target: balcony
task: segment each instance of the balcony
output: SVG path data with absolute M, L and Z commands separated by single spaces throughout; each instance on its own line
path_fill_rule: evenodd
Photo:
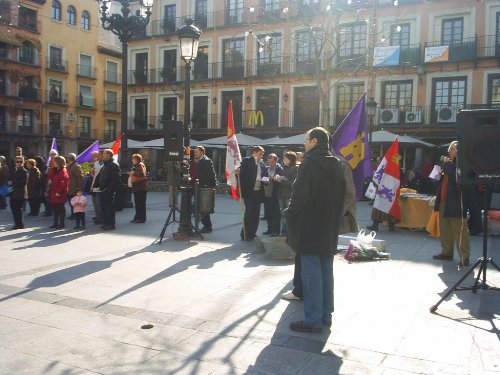
M 87 78 L 96 79 L 96 68 L 91 66 L 79 64 L 77 64 L 77 73 L 79 77 L 83 77 Z
M 52 104 L 68 105 L 68 97 L 67 93 L 62 93 L 57 90 L 47 90 L 46 94 L 47 99 L 47 103 Z
M 420 60 L 420 44 L 414 44 L 407 46 L 399 47 L 399 56 L 395 53 L 395 49 L 399 46 L 385 46 L 375 47 L 374 51 L 373 60 L 373 66 L 376 67 L 404 66 L 414 66 L 418 64 Z
M 82 138 L 91 138 L 91 133 L 89 128 L 85 127 L 78 127 L 77 132 L 77 137 Z
M 65 73 L 68 73 L 68 62 L 55 58 L 50 58 L 50 56 L 47 60 L 47 69 L 53 71 Z
M 30 48 L 26 47 L 18 47 L 17 50 L 17 61 L 21 63 L 26 64 L 37 66 L 40 66 L 39 55 L 38 51 L 35 47 Z
M 119 104 L 115 101 L 105 101 L 104 104 L 104 110 L 105 112 L 114 113 L 118 113 L 120 112 L 120 108 Z
M 26 100 L 36 100 L 34 101 L 40 100 L 40 89 L 29 86 L 24 86 L 19 88 L 19 91 L 18 96 Z
M 487 36 L 481 36 L 477 37 L 477 57 L 481 58 L 496 57 L 500 57 L 500 42 L 495 35 L 489 35 Z
M 121 76 L 118 72 L 114 71 L 104 71 L 104 81 L 110 83 L 122 84 L 121 83 Z
M 64 132 L 60 124 L 49 124 L 48 127 L 48 135 L 53 136 L 64 136 Z
M 131 85 L 143 85 L 148 84 L 155 83 L 155 79 L 154 81 L 155 75 L 155 69 L 142 69 L 140 70 L 135 70 L 129 71 L 129 76 L 128 83 Z
M 34 129 L 33 125 L 22 125 L 18 124 L 17 127 L 17 131 L 18 133 L 27 134 L 33 134 L 34 130 Z
M 17 25 L 13 25 L 21 29 L 31 32 L 36 33 L 40 33 L 41 27 L 41 21 L 36 19 L 37 18 L 29 17 L 25 17 L 19 16 L 21 17 L 14 17 L 13 19 L 14 21 L 18 18 L 18 20 Z
M 76 102 L 78 103 L 78 107 L 80 108 L 93 109 L 95 108 L 95 97 L 86 95 L 80 94 L 76 97 Z

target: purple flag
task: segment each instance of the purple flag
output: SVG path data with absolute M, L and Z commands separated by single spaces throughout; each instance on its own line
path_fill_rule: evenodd
M 80 164 L 87 162 L 91 162 L 92 160 L 92 152 L 97 151 L 99 151 L 99 142 L 97 139 L 94 143 L 89 146 L 89 147 L 76 157 L 76 161 Z
M 46 166 L 49 166 L 50 158 L 50 153 L 53 149 L 54 150 L 58 152 L 57 141 L 56 143 L 56 138 L 53 138 L 52 141 L 51 147 L 50 147 L 48 155 L 46 161 Z
M 365 107 L 366 94 L 365 92 L 332 135 L 332 148 L 337 154 L 343 157 L 352 168 L 354 184 L 356 188 L 356 196 L 357 200 L 361 200 L 363 193 L 363 182 L 365 178 L 371 176 L 370 152 L 368 138 L 368 132 Z

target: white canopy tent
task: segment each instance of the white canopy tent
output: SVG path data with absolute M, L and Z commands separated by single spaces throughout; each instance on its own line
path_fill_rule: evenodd
M 142 145 L 146 142 L 134 140 L 132 139 L 128 139 L 128 147 L 131 148 L 141 148 L 145 147 Z M 107 148 L 111 148 L 115 141 L 111 141 L 113 142 L 110 142 L 102 144 L 101 143 L 99 147 L 102 149 Z

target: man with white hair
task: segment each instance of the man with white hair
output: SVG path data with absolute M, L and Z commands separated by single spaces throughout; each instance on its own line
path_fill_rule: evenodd
M 71 211 L 71 215 L 67 218 L 74 221 L 75 217 L 73 208 L 70 202 L 73 197 L 76 196 L 77 191 L 83 188 L 83 179 L 84 177 L 82 169 L 78 162 L 76 162 L 76 154 L 70 153 L 67 157 L 67 170 L 69 178 L 68 201 Z

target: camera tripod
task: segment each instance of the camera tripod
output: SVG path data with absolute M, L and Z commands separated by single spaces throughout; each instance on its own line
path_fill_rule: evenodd
M 177 191 L 176 191 L 174 195 L 174 198 L 169 213 L 159 236 L 152 244 L 156 243 L 161 244 L 167 228 L 169 225 L 175 222 L 179 222 L 176 219 L 176 212 L 180 212 L 179 208 L 177 206 Z M 177 186 L 172 188 L 174 188 L 177 190 Z
M 473 293 L 476 293 L 478 289 L 500 291 L 500 288 L 491 286 L 487 284 L 487 280 L 486 273 L 488 265 L 489 264 L 493 265 L 500 273 L 500 267 L 495 263 L 493 259 L 487 255 L 488 251 L 487 247 L 488 235 L 488 213 L 491 194 L 492 191 L 491 186 L 488 186 L 485 192 L 484 199 L 483 231 L 483 247 L 482 245 L 483 252 L 482 257 L 479 258 L 475 264 L 471 266 L 469 270 L 451 287 L 448 290 L 442 298 L 434 305 L 430 308 L 430 312 L 435 313 L 439 305 L 455 291 L 472 290 Z M 479 269 L 474 284 L 471 286 L 464 287 L 460 286 L 465 279 L 471 274 L 473 274 L 474 270 L 479 266 Z

